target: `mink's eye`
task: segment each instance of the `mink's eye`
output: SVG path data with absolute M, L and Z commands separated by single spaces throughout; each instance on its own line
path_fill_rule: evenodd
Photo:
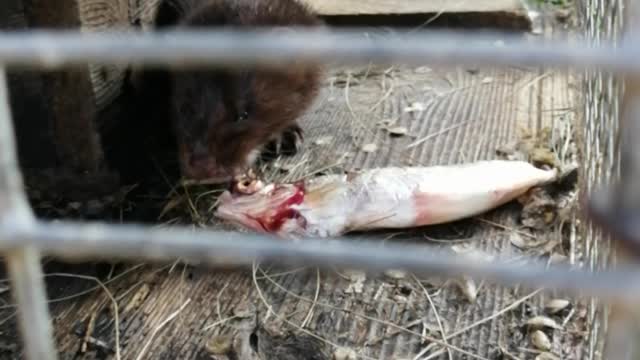
M 249 116 L 248 111 L 245 110 L 238 115 L 237 120 L 238 121 L 243 121 L 247 120 Z

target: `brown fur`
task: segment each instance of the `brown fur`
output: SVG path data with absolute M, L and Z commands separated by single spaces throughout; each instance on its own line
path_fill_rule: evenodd
M 142 95 L 155 104 L 167 104 L 167 109 L 156 109 L 159 115 L 164 110 L 169 113 L 176 133 L 180 164 L 184 176 L 196 179 L 214 178 L 225 181 L 248 166 L 247 159 L 250 153 L 261 148 L 282 135 L 301 133 L 296 121 L 311 105 L 317 95 L 322 71 L 318 66 L 300 64 L 281 70 L 251 69 L 238 70 L 220 69 L 179 71 L 179 70 L 148 72 L 143 79 Z M 160 5 L 156 18 L 156 28 L 194 28 L 228 26 L 250 27 L 255 26 L 322 26 L 321 22 L 303 5 L 293 0 L 167 0 Z M 242 115 L 246 110 L 248 115 L 245 119 Z

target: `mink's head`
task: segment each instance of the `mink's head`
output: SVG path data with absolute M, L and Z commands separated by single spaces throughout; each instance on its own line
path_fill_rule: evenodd
M 263 70 L 214 72 L 201 71 L 175 72 L 171 77 L 173 92 L 171 107 L 179 148 L 179 157 L 183 176 L 198 180 L 212 180 L 225 181 L 242 172 L 253 163 L 263 146 L 283 132 L 288 127 L 294 124 L 297 119 L 311 104 L 317 92 L 318 84 L 318 73 L 316 68 L 305 68 L 274 71 Z
M 321 72 L 320 67 L 312 64 L 294 63 L 278 69 L 232 69 L 172 71 L 170 75 L 171 87 L 171 110 L 177 134 L 182 172 L 187 177 L 198 180 L 218 180 L 223 182 L 245 169 L 256 159 L 262 147 L 292 125 L 309 107 L 317 94 Z M 285 39 L 291 26 L 323 28 L 321 21 L 306 6 L 295 0 L 216 0 L 208 1 L 164 0 L 166 5 L 160 9 L 156 19 L 158 28 L 175 26 L 182 28 L 257 27 L 272 27 Z

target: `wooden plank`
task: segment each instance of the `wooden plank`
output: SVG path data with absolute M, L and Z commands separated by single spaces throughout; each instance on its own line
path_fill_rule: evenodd
M 446 13 L 505 12 L 522 14 L 527 13 L 524 4 L 519 0 L 300 0 L 306 3 L 321 15 L 329 16 L 348 15 L 370 15 L 393 14 L 411 14 Z
M 53 166 L 56 161 L 55 155 L 56 151 L 52 142 L 49 126 L 51 120 L 47 105 L 42 94 L 42 79 L 39 73 L 30 71 L 8 70 L 7 79 L 10 96 L 10 104 L 17 140 L 18 153 L 20 164 L 24 167 L 42 167 Z M 7 0 L 0 10 L 0 28 L 10 30 L 24 30 L 27 26 L 23 10 L 22 0 Z
M 93 95 L 93 90 L 89 75 L 88 68 L 78 68 L 44 73 L 43 92 L 49 104 L 53 117 L 53 131 L 56 142 L 57 154 L 63 166 L 81 172 L 97 172 L 103 165 L 102 153 L 99 142 L 97 130 L 95 125 L 96 111 Z M 61 0 L 54 3 L 47 0 L 23 0 L 25 14 L 29 27 L 48 28 L 76 28 L 80 26 L 77 4 L 75 0 Z

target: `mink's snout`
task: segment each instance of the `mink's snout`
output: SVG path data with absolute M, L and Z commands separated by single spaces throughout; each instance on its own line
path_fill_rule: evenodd
M 223 183 L 231 180 L 235 174 L 234 170 L 221 165 L 214 156 L 211 155 L 207 149 L 193 148 L 195 149 L 189 149 L 183 146 L 180 158 L 180 163 L 182 170 L 184 176 L 190 179 L 200 181 L 216 182 Z
M 297 121 L 310 107 L 316 98 L 321 82 L 322 71 L 318 65 L 296 64 L 280 71 L 253 68 L 227 69 L 178 70 L 169 68 L 145 73 L 141 95 L 145 107 L 168 118 L 174 129 L 174 143 L 178 146 L 178 158 L 182 176 L 198 182 L 225 183 L 242 173 L 262 155 L 292 155 L 297 152 L 302 141 L 302 133 Z M 201 28 L 227 26 L 252 27 L 273 27 L 285 32 L 290 31 L 287 27 L 302 26 L 316 28 L 323 27 L 323 23 L 306 4 L 295 0 L 160 0 L 154 21 L 155 30 L 174 28 Z M 253 191 L 251 185 L 241 191 Z M 265 150 L 275 148 L 275 152 L 270 154 Z

